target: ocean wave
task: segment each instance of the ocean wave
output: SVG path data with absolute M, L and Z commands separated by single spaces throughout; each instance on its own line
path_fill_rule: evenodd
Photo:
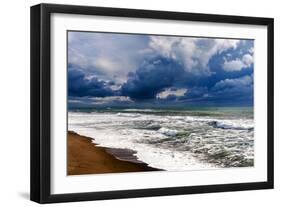
M 178 115 L 179 114 L 167 115 L 158 115 L 143 113 L 108 112 L 104 113 L 85 113 L 69 112 L 68 128 L 82 135 L 91 137 L 95 139 L 95 143 L 101 146 L 112 148 L 124 148 L 136 151 L 136 156 L 142 161 L 153 167 L 170 171 L 175 170 L 182 170 L 227 167 L 234 167 L 253 166 L 254 154 L 254 133 L 253 129 L 254 125 L 253 119 L 247 119 L 232 117 L 223 117 L 225 118 L 204 116 L 205 117 Z
M 161 127 L 162 126 L 158 123 L 150 123 L 152 124 L 148 124 L 146 127 L 146 129 L 150 129 L 159 130 Z
M 254 128 L 253 124 L 246 123 L 242 121 L 236 121 L 222 120 L 220 121 L 213 121 L 209 122 L 209 124 L 217 128 L 226 129 L 243 130 L 253 130 Z
M 151 109 L 124 109 L 121 111 L 130 112 L 152 112 L 156 110 Z
M 134 118 L 142 116 L 140 115 L 142 114 L 132 113 L 117 113 L 117 116 L 124 117 L 129 117 Z
M 157 131 L 167 136 L 175 136 L 179 133 L 178 132 L 177 130 L 169 129 L 163 127 L 161 128 Z

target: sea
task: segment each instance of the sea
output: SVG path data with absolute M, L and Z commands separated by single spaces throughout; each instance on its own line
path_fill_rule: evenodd
M 190 108 L 171 109 L 155 108 L 151 109 L 133 108 L 128 108 L 116 109 L 112 108 L 98 109 L 73 109 L 68 111 L 68 130 L 73 131 L 79 134 L 93 138 L 93 142 L 99 146 L 111 148 L 131 150 L 138 161 L 146 163 L 151 167 L 169 171 L 178 171 L 210 169 L 240 167 L 254 167 L 254 115 L 252 107 L 188 107 Z

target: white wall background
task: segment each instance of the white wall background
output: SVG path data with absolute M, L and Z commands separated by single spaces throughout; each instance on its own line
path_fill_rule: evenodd
M 268 205 L 277 206 L 281 201 L 281 181 L 280 177 L 281 171 L 281 154 L 279 149 L 280 143 L 281 129 L 279 125 L 281 118 L 280 107 L 281 101 L 280 97 L 281 83 L 280 75 L 281 60 L 276 58 L 281 56 L 281 18 L 280 7 L 277 0 L 252 1 L 238 0 L 233 1 L 219 0 L 192 0 L 188 1 L 184 0 L 173 0 L 169 1 L 159 0 L 141 0 L 137 1 L 127 0 L 71 0 L 67 1 L 59 0 L 55 1 L 35 0 L 25 1 L 19 0 L 1 1 L 1 7 L 0 58 L 0 98 L 0 131 L 0 206 L 36 206 L 36 203 L 29 201 L 29 111 L 29 41 L 29 6 L 43 2 L 48 3 L 77 4 L 85 5 L 118 7 L 144 9 L 166 10 L 187 12 L 208 13 L 253 16 L 258 16 L 271 17 L 275 18 L 275 130 L 275 190 L 266 190 L 220 193 L 176 196 L 147 198 L 128 199 L 108 201 L 101 201 L 74 203 L 55 204 L 51 206 L 101 206 L 105 207 L 110 206 L 148 206 L 152 205 L 163 206 L 217 206 L 215 207 L 225 206 L 229 207 L 236 206 L 264 206 Z

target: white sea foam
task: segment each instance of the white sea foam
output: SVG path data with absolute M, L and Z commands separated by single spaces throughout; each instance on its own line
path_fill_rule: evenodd
M 94 138 L 94 142 L 101 146 L 115 148 L 121 148 L 135 150 L 137 158 L 152 167 L 173 171 L 180 170 L 201 169 L 222 167 L 228 165 L 231 159 L 253 159 L 253 131 L 247 130 L 253 127 L 253 120 L 247 119 L 233 119 L 233 120 L 208 117 L 177 116 L 134 113 L 119 112 L 121 113 L 111 112 L 102 113 L 96 112 L 89 113 L 73 112 L 69 112 L 69 123 L 68 128 L 82 135 Z M 220 158 L 226 153 L 227 157 Z M 212 161 L 213 157 L 217 159 Z
M 215 123 L 213 123 L 217 126 L 215 127 L 226 129 L 230 129 L 245 130 L 249 130 L 254 128 L 254 127 L 253 123 L 250 123 L 250 121 L 240 120 L 231 121 L 229 120 L 225 120 L 223 121 L 215 121 Z
M 164 127 L 161 128 L 157 131 L 165 135 L 170 136 L 176 136 L 178 132 L 177 130 L 169 129 L 168 129 Z
M 117 113 L 117 116 L 130 117 L 134 117 L 132 118 L 138 117 L 141 115 L 139 114 L 133 113 L 135 114 L 131 113 L 119 113 L 121 112 Z

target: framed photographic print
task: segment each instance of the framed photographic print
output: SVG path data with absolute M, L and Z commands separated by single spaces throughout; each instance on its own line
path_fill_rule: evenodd
M 94 200 L 184 194 L 261 189 L 273 189 L 273 19 L 269 18 L 234 16 L 125 9 L 47 4 L 42 4 L 31 7 L 31 200 L 42 203 Z

